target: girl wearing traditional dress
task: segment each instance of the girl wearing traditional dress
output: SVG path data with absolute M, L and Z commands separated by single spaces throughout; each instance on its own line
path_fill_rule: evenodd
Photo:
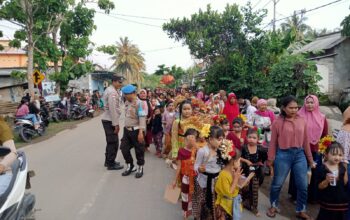
M 162 122 L 163 124 L 165 137 L 163 155 L 164 157 L 168 157 L 168 155 L 171 151 L 172 148 L 171 143 L 171 133 L 172 125 L 175 119 L 174 103 L 171 101 L 167 103 L 166 110 L 163 115 L 162 118 Z
M 232 141 L 235 147 L 239 150 L 241 150 L 243 146 L 243 145 L 247 143 L 247 130 L 243 128 L 244 124 L 244 123 L 242 119 L 240 118 L 235 118 L 233 121 L 233 132 L 228 133 L 228 134 L 226 138 Z
M 223 165 L 224 169 L 220 173 L 217 181 L 215 185 L 215 191 L 217 194 L 215 205 L 215 211 L 216 219 L 221 220 L 240 220 L 242 213 L 242 201 L 241 196 L 239 193 L 238 181 L 241 178 L 242 172 L 240 165 L 240 158 L 241 154 L 239 150 L 235 149 L 228 150 L 228 149 L 221 148 L 218 152 L 218 159 L 219 163 Z
M 188 219 L 188 218 L 192 213 L 192 197 L 194 190 L 194 177 L 196 176 L 196 172 L 194 171 L 194 167 L 196 151 L 197 146 L 196 143 L 199 134 L 198 131 L 192 128 L 188 128 L 184 134 L 185 140 L 185 146 L 179 149 L 177 159 L 177 170 L 174 182 L 173 183 L 173 187 L 175 188 L 178 182 L 181 181 L 181 193 L 182 207 L 184 219 Z
M 224 137 L 224 132 L 220 127 L 216 126 L 211 126 L 210 131 L 207 138 L 207 145 L 199 149 L 196 156 L 196 160 L 194 168 L 198 175 L 195 182 L 195 192 L 193 196 L 193 214 L 196 219 L 214 219 L 214 181 L 219 174 L 221 168 L 217 162 L 217 149 L 221 144 Z
M 349 200 L 347 186 L 348 182 L 348 178 L 346 166 L 342 161 L 344 154 L 344 150 L 342 146 L 336 142 L 332 142 L 330 146 L 326 148 L 325 153 L 325 161 L 317 171 L 318 194 L 318 198 L 320 203 L 320 208 L 317 220 L 346 220 L 348 208 L 348 204 Z
M 186 119 L 192 116 L 192 110 L 191 101 L 187 100 L 183 100 L 185 101 L 182 101 L 179 107 L 179 118 L 175 120 L 172 126 L 172 130 L 171 132 L 172 136 L 171 138 L 172 146 L 172 150 L 171 154 L 173 159 L 177 159 L 179 149 L 183 148 L 184 144 L 184 131 L 181 125 L 181 122 Z
M 242 149 L 242 157 L 241 159 L 243 167 L 244 175 L 247 176 L 252 172 L 256 173 L 251 180 L 249 186 L 243 189 L 242 193 L 243 199 L 243 203 L 244 207 L 251 211 L 258 217 L 260 216 L 258 209 L 258 199 L 259 187 L 262 183 L 264 179 L 263 165 L 267 158 L 267 152 L 265 148 L 258 144 L 258 132 L 254 129 L 250 129 L 248 132 L 248 144 L 244 145 Z

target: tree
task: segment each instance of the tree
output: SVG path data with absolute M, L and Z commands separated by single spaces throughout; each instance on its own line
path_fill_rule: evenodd
M 304 23 L 307 21 L 307 17 L 304 16 L 304 13 L 301 13 L 300 16 L 298 15 L 296 11 L 294 11 L 293 15 L 289 18 L 288 18 L 286 22 L 282 23 L 281 26 L 282 31 L 287 33 L 291 35 L 295 42 L 296 41 L 303 41 L 305 38 L 305 34 L 312 29 L 307 25 Z
M 127 37 L 123 37 L 125 38 L 120 38 L 120 42 L 115 45 L 103 46 L 99 47 L 97 50 L 111 55 L 115 55 L 111 58 L 115 60 L 112 68 L 114 68 L 116 72 L 120 72 L 125 76 L 128 83 L 136 83 L 140 88 L 140 84 L 143 80 L 142 70 L 145 70 L 145 61 L 143 55 L 139 49 L 137 45 L 133 44 Z
M 156 75 L 161 76 L 165 74 L 170 72 L 170 71 L 169 67 L 166 67 L 165 64 L 161 64 L 163 65 L 158 65 L 158 69 L 153 73 Z
M 350 15 L 348 15 L 348 17 L 347 15 L 341 23 L 342 29 L 342 31 L 341 32 L 343 36 L 350 36 Z
M 278 97 L 282 97 L 288 95 L 294 95 L 298 98 L 302 99 L 309 94 L 315 94 L 319 92 L 319 88 L 317 84 L 322 78 L 317 72 L 317 68 L 314 62 L 306 60 L 303 55 L 284 55 L 279 62 L 273 65 L 270 74 L 271 82 L 274 86 L 273 94 Z
M 35 64 L 40 67 L 47 65 L 46 60 L 53 60 L 55 63 L 55 74 L 58 74 L 58 57 L 65 57 L 64 50 L 61 54 L 58 49 L 57 34 L 60 26 L 67 17 L 65 17 L 67 13 L 71 11 L 71 8 L 75 5 L 73 0 L 9 0 L 4 2 L 0 10 L 0 18 L 6 20 L 19 26 L 21 29 L 15 33 L 15 39 L 10 42 L 10 46 L 15 47 L 21 47 L 21 42 L 25 41 L 28 58 L 27 75 L 29 91 L 33 98 L 34 86 L 32 76 L 33 69 Z M 108 11 L 114 7 L 114 4 L 107 0 L 99 0 L 98 5 Z M 79 4 L 82 6 L 88 1 L 82 0 Z M 53 38 L 49 37 L 52 33 Z M 36 56 L 35 53 L 39 53 Z
M 190 19 L 185 18 L 181 19 L 172 19 L 167 23 L 163 25 L 163 29 L 168 33 L 169 37 L 187 44 L 190 49 L 192 55 L 196 58 L 204 61 L 207 65 L 206 83 L 205 88 L 207 92 L 215 92 L 222 88 L 229 92 L 233 91 L 240 97 L 249 98 L 254 95 L 258 95 L 265 98 L 276 95 L 274 87 L 280 83 L 271 76 L 272 67 L 280 62 L 281 56 L 288 56 L 287 49 L 295 39 L 291 35 L 287 35 L 282 31 L 271 32 L 265 31 L 260 28 L 263 19 L 266 15 L 266 10 L 253 11 L 252 7 L 249 3 L 240 10 L 236 4 L 226 6 L 225 10 L 221 13 L 213 10 L 208 6 L 206 11 L 201 11 L 192 15 Z M 293 78 L 292 80 L 298 81 L 297 86 L 300 86 L 300 78 Z M 311 80 L 311 86 L 317 85 Z M 310 71 L 305 66 L 305 71 Z M 298 27 L 297 30 L 305 30 Z
M 161 79 L 161 76 L 160 75 L 152 74 L 143 73 L 144 82 L 142 83 L 142 87 L 145 88 L 153 88 L 151 89 L 158 87 Z

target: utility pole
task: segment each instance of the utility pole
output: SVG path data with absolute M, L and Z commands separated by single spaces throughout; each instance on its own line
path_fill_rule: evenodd
M 273 32 L 275 32 L 276 26 L 276 6 L 279 1 L 280 0 L 273 0 Z

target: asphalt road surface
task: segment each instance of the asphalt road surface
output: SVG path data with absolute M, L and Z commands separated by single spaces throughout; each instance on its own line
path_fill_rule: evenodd
M 103 165 L 104 161 L 105 139 L 101 122 L 99 116 L 89 121 L 79 124 L 77 128 L 70 130 L 66 130 L 47 140 L 24 148 L 29 160 L 29 168 L 35 171 L 36 175 L 32 180 L 32 191 L 35 195 L 37 200 L 36 207 L 37 211 L 35 215 L 37 220 L 108 220 L 112 219 L 121 220 L 178 220 L 182 219 L 180 202 L 177 206 L 166 202 L 163 198 L 165 187 L 173 179 L 174 171 L 167 167 L 164 160 L 156 158 L 152 153 L 146 153 L 145 177 L 136 180 L 133 175 L 126 177 L 121 176 L 122 171 L 107 171 Z M 262 217 L 257 218 L 245 210 L 242 220 L 254 219 L 266 219 L 264 212 L 266 207 L 265 198 L 262 203 Z M 118 152 L 118 160 L 124 164 L 121 153 Z M 279 216 L 279 219 L 286 219 Z

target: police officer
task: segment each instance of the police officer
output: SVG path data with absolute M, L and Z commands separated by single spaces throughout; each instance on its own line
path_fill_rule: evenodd
M 121 111 L 121 106 L 122 102 L 120 89 L 122 88 L 124 79 L 122 76 L 112 75 L 112 83 L 105 91 L 103 97 L 104 102 L 105 110 L 102 117 L 102 122 L 105 133 L 107 145 L 106 144 L 105 161 L 105 166 L 109 170 L 119 170 L 124 168 L 120 163 L 115 161 L 119 145 L 119 141 L 118 134 L 120 129 L 119 122 Z
M 146 106 L 143 106 L 143 102 L 138 99 L 136 93 L 136 87 L 132 85 L 128 85 L 124 87 L 123 86 L 122 91 L 126 98 L 125 105 L 125 119 L 124 132 L 123 137 L 121 141 L 121 150 L 124 158 L 126 162 L 127 166 L 126 170 L 121 174 L 124 176 L 129 176 L 133 172 L 137 171 L 135 177 L 140 179 L 143 175 L 143 167 L 145 163 L 144 157 L 145 149 L 145 145 L 144 134 L 146 127 L 146 122 L 147 110 Z M 133 158 L 131 154 L 131 149 L 134 147 L 138 166 L 137 170 L 133 162 Z

